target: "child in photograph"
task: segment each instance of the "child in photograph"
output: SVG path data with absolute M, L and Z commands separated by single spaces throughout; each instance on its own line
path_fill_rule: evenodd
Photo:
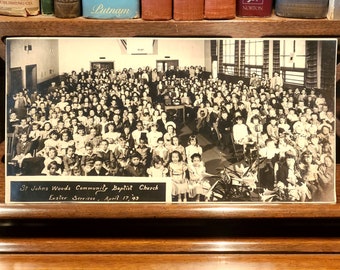
M 153 149 L 152 156 L 155 157 L 157 155 L 161 157 L 165 163 L 166 164 L 168 163 L 169 157 L 169 151 L 164 145 L 164 141 L 163 137 L 159 137 L 157 141 L 158 145 Z
M 65 129 L 61 131 L 60 136 L 58 151 L 58 156 L 60 156 L 62 157 L 66 155 L 68 147 L 75 146 L 75 143 L 73 139 L 72 141 L 72 136 L 69 130 L 67 129 Z
M 231 132 L 232 122 L 230 117 L 229 116 L 228 112 L 224 109 L 222 109 L 220 119 L 219 117 L 217 125 L 218 131 L 218 138 L 220 142 L 221 149 L 224 150 L 228 149 L 228 151 L 231 151 Z
M 75 152 L 75 147 L 73 146 L 69 146 L 66 150 L 66 154 L 62 157 L 63 163 L 64 168 L 63 175 L 69 176 L 72 175 L 72 171 L 75 167 L 79 167 L 80 165 L 80 156 L 78 156 Z
M 145 131 L 143 126 L 143 122 L 139 120 L 136 123 L 136 129 L 132 131 L 132 133 L 131 134 L 134 140 L 134 144 L 136 147 L 139 143 L 140 139 L 140 137 L 141 139 L 143 132 L 145 136 L 148 133 L 146 132 Z
M 141 158 L 141 163 L 147 167 L 149 167 L 151 160 L 151 149 L 146 143 L 146 138 L 142 137 L 141 137 L 139 141 L 139 146 L 138 144 L 135 148 L 136 152 L 137 152 L 140 154 Z
M 269 123 L 266 128 L 266 130 L 268 137 L 276 142 L 278 141 L 279 137 L 279 129 L 277 124 L 277 120 L 276 117 L 271 117 L 270 116 Z
M 49 121 L 51 124 L 53 129 L 56 129 L 57 127 L 58 122 L 59 120 L 58 115 L 56 111 L 51 111 L 50 114 Z
M 203 151 L 202 147 L 198 144 L 198 140 L 196 136 L 194 135 L 192 135 L 189 137 L 188 144 L 185 148 L 185 151 L 187 159 L 188 164 L 190 164 L 192 162 L 190 158 L 193 154 L 197 153 L 201 155 L 202 155 Z
M 170 145 L 171 145 L 171 138 L 175 136 L 176 136 L 176 124 L 172 121 L 168 121 L 166 124 L 166 132 L 163 136 L 166 148 L 167 147 Z
M 93 146 L 91 143 L 87 143 L 85 146 L 85 150 L 86 154 L 82 156 L 81 161 L 81 167 L 85 174 L 86 176 L 88 172 L 92 170 L 94 166 L 94 162 L 97 157 L 97 154 L 94 153 Z
M 158 145 L 157 140 L 164 135 L 159 131 L 157 129 L 157 125 L 156 123 L 152 123 L 150 129 L 149 133 L 147 134 L 148 144 L 151 148 L 152 149 L 153 149 Z
M 334 195 L 334 179 L 335 175 L 334 166 L 334 161 L 331 155 L 328 155 L 324 157 L 324 161 L 318 168 L 318 172 L 317 172 L 319 180 L 320 196 L 320 201 L 332 201 L 332 199 Z
M 152 161 L 152 165 L 151 167 L 147 169 L 147 173 L 149 176 L 150 177 L 166 177 L 168 170 L 165 166 L 164 168 L 164 161 L 160 156 L 156 155 L 153 159 Z
M 31 158 L 32 156 L 31 152 L 32 144 L 28 139 L 28 135 L 26 133 L 22 133 L 19 137 L 19 141 L 16 146 L 15 149 L 15 155 L 12 161 L 17 161 L 20 168 L 22 164 L 22 161 L 26 158 Z
M 146 169 L 145 165 L 142 164 L 141 159 L 141 155 L 137 152 L 133 152 L 130 156 L 130 161 L 124 170 L 124 175 L 127 176 L 142 177 L 147 176 Z
M 39 150 L 41 134 L 41 131 L 39 129 L 40 126 L 39 125 L 37 122 L 35 122 L 31 124 L 31 128 L 29 133 L 28 136 L 29 139 L 32 143 L 32 152 L 35 153 Z
M 208 111 L 204 103 L 202 101 L 199 105 L 196 115 L 196 131 L 199 132 L 207 123 Z
M 184 146 L 180 144 L 179 139 L 177 136 L 175 136 L 171 138 L 171 145 L 167 148 L 169 149 L 169 153 L 172 153 L 173 151 L 177 151 L 181 154 L 184 161 L 186 161 L 187 160 L 186 155 L 185 148 Z
M 114 152 L 114 156 L 117 161 L 118 169 L 118 174 L 121 175 L 123 174 L 123 170 L 126 166 L 128 161 L 130 148 L 129 144 L 124 137 L 123 138 L 122 136 L 118 138 L 118 143 L 113 152 Z
M 52 131 L 52 124 L 51 126 L 50 122 L 46 121 L 45 122 L 41 122 L 41 131 L 40 136 L 41 134 L 41 140 L 44 141 L 48 139 L 51 131 Z
M 258 174 L 258 179 L 260 184 L 262 188 L 271 190 L 275 187 L 274 186 L 276 180 L 275 177 L 278 167 L 278 163 L 280 150 L 277 147 L 274 140 L 270 139 L 266 139 L 266 146 L 263 148 L 259 150 L 259 154 L 262 159 L 266 160 L 260 164 Z
M 46 170 L 43 174 L 42 172 L 43 175 L 52 176 L 60 176 L 60 164 L 59 164 L 55 161 L 51 161 L 47 166 Z
M 244 121 L 242 117 L 241 116 L 237 116 L 239 117 L 236 117 L 236 124 L 233 125 L 232 130 L 232 135 L 234 139 L 235 144 L 241 145 L 245 145 L 248 143 L 249 137 L 248 127 L 244 124 Z
M 40 127 L 39 123 L 35 122 L 34 121 L 31 125 L 31 128 L 28 130 L 30 130 L 28 136 L 29 138 L 32 142 L 35 141 L 39 140 L 41 135 Z
M 102 142 L 102 137 L 96 128 L 92 127 L 89 132 L 86 143 L 91 143 L 93 145 L 95 153 L 96 152 L 97 152 L 100 146 L 101 140 Z
M 117 140 L 120 137 L 121 133 L 114 130 L 114 126 L 113 122 L 109 122 L 106 126 L 107 131 L 102 135 L 102 139 L 107 140 L 109 144 L 109 149 L 113 150 L 115 148 Z
M 117 170 L 117 161 L 114 155 L 114 154 L 113 150 L 109 149 L 109 144 L 107 140 L 102 140 L 100 144 L 100 145 L 99 149 L 97 153 L 100 158 L 102 159 L 104 168 L 109 171 L 110 169 L 110 168 L 113 169 L 113 168 Z M 111 170 L 111 174 L 113 171 Z
M 53 147 L 52 147 L 50 148 L 49 148 L 48 152 L 46 152 L 44 163 L 44 167 L 41 173 L 43 174 L 47 174 L 48 172 L 48 165 L 53 161 L 54 161 L 59 165 L 58 174 L 61 174 L 61 170 L 62 160 L 58 155 L 57 149 Z
M 76 153 L 81 156 L 86 154 L 85 147 L 87 139 L 87 136 L 85 132 L 85 126 L 83 125 L 79 125 L 77 129 L 77 133 L 73 135 L 74 140 L 76 149 Z
M 298 164 L 302 179 L 302 181 L 307 187 L 309 191 L 309 194 L 305 194 L 307 195 L 301 200 L 303 201 L 318 200 L 320 195 L 319 192 L 318 171 L 318 165 L 314 163 L 313 157 L 311 152 L 307 150 L 307 151 L 303 152 L 300 160 L 299 164 Z
M 9 118 L 7 124 L 7 132 L 9 133 L 13 133 L 15 130 L 16 126 L 20 125 L 20 119 L 18 118 L 16 113 L 12 111 L 12 112 L 9 113 Z
M 50 133 L 49 137 L 44 143 L 44 148 L 43 150 L 45 153 L 49 151 L 50 147 L 51 148 L 59 149 L 59 134 L 56 130 L 52 130 Z
M 103 161 L 100 157 L 96 157 L 94 161 L 94 165 L 92 169 L 87 173 L 87 176 L 104 176 L 108 175 L 108 170 L 106 170 L 103 166 Z
M 26 117 L 21 119 L 20 120 L 20 124 L 15 126 L 14 133 L 16 138 L 19 138 L 19 134 L 20 135 L 24 133 L 29 134 L 30 125 L 29 124 Z
M 208 180 L 205 179 L 206 173 L 206 168 L 203 162 L 202 163 L 201 155 L 197 153 L 196 153 L 191 156 L 191 164 L 188 165 L 189 176 L 188 189 L 189 197 L 193 199 L 197 202 L 201 201 L 201 197 L 204 197 L 204 201 L 208 200 L 205 196 L 210 188 L 210 184 Z
M 187 201 L 187 197 L 188 187 L 186 176 L 187 170 L 187 164 L 183 161 L 182 157 L 178 151 L 175 151 L 171 153 L 168 167 L 170 178 L 171 176 L 172 182 L 172 196 L 176 198 L 177 196 L 177 201 L 180 202 L 185 202 Z
M 75 166 L 71 171 L 71 176 L 84 176 L 84 172 L 82 171 L 81 166 Z

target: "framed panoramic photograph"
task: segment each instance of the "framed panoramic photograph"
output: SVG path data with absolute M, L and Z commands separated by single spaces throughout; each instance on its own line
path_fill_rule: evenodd
M 335 203 L 335 84 L 337 39 L 282 38 L 246 39 L 218 38 L 91 38 L 21 37 L 6 39 L 6 141 L 6 203 L 215 203 Z

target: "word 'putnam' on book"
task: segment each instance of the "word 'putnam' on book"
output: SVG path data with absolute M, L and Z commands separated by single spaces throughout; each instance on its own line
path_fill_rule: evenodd
M 107 19 L 125 19 L 140 18 L 140 4 L 139 0 L 82 0 L 83 10 L 83 16 L 88 18 Z

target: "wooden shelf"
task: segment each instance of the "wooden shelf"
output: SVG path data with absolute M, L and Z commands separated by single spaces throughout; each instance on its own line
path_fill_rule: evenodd
M 255 238 L 220 238 L 186 239 L 180 238 L 174 239 L 154 238 L 150 239 L 120 238 L 40 238 L 5 238 L 1 239 L 0 253 L 39 253 L 43 254 L 50 253 L 61 253 L 65 254 L 80 253 L 92 254 L 101 253 L 122 253 L 129 254 L 152 253 L 189 253 L 193 254 L 202 252 L 209 253 L 287 253 L 320 253 L 320 245 L 324 253 L 340 253 L 340 238 L 301 238 L 297 241 L 293 239 L 285 238 Z M 92 243 L 96 243 L 95 247 Z
M 90 204 L 85 203 L 71 204 L 66 203 L 62 204 L 55 203 L 55 204 L 15 204 L 8 205 L 4 204 L 0 204 L 0 219 L 76 219 L 80 218 L 85 219 L 102 219 L 135 218 L 153 219 L 158 218 L 168 219 L 172 218 L 211 219 L 247 219 L 270 218 L 282 218 L 286 219 L 301 218 L 340 218 L 340 204 L 301 204 L 297 203 L 293 204 L 234 204 L 230 203 L 220 204 L 137 204 L 104 204 L 100 203 Z
M 0 16 L 0 32 L 1 36 L 76 36 L 94 37 L 157 36 L 170 36 L 177 37 L 181 36 L 230 37 L 240 38 L 251 37 L 303 36 L 340 36 L 340 21 L 323 19 L 316 19 L 312 20 L 302 19 L 293 19 L 274 16 L 267 18 L 237 18 L 229 20 L 172 21 L 147 21 L 140 19 L 118 20 L 110 20 L 88 19 L 82 17 L 70 19 L 62 19 L 53 17 L 38 15 L 40 16 L 22 17 Z
M 335 37 L 340 36 L 340 21 L 321 19 L 308 20 L 306 19 L 294 19 L 278 17 L 274 15 L 268 18 L 237 18 L 230 20 L 176 21 L 172 20 L 168 21 L 145 21 L 141 19 L 119 20 L 105 20 L 87 19 L 82 17 L 71 19 L 62 19 L 51 16 L 40 16 L 22 17 L 0 16 L 0 36 L 3 40 L 5 37 L 30 36 L 40 36 L 44 37 L 48 36 L 65 37 L 73 36 L 78 37 L 186 37 L 231 37 L 235 38 L 270 37 L 287 37 L 291 36 L 310 37 L 320 36 L 329 37 Z M 0 57 L 4 58 L 5 54 L 4 43 L 0 48 Z
M 243 270 L 256 269 L 272 270 L 279 269 L 300 269 L 298 270 L 322 269 L 335 270 L 340 268 L 340 257 L 336 254 L 322 254 L 317 256 L 314 254 L 155 254 L 151 256 L 148 254 L 114 254 L 71 254 L 67 255 L 63 254 L 11 254 L 7 255 L 0 255 L 0 269 L 7 269 L 44 270 L 46 269 L 55 270 L 61 270 L 90 269 L 94 270 L 109 269 L 148 269 L 173 269 L 180 270 L 195 269 L 199 270 L 212 269 L 218 270 L 231 269 Z

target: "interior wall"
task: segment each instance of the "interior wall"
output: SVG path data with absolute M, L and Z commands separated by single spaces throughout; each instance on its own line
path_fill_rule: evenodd
M 78 72 L 82 68 L 87 71 L 90 67 L 90 62 L 97 61 L 113 61 L 115 66 L 115 70 L 121 70 L 124 68 L 131 68 L 136 69 L 140 67 L 150 66 L 152 68 L 156 68 L 156 60 L 179 60 L 180 67 L 195 65 L 204 66 L 206 62 L 205 59 L 205 44 L 204 40 L 196 39 L 197 40 L 183 38 L 179 39 L 158 39 L 156 49 L 156 53 L 152 55 L 128 55 L 118 39 L 102 38 L 104 39 L 92 38 L 88 38 L 84 39 L 59 39 L 59 48 L 60 52 L 59 57 L 59 62 L 60 74 L 65 72 L 68 73 L 74 70 Z
M 7 72 L 11 68 L 21 67 L 23 74 L 22 78 L 26 78 L 25 70 L 25 66 L 37 64 L 37 83 L 45 81 L 55 77 L 59 75 L 59 56 L 58 39 L 14 39 L 12 40 L 8 40 L 8 50 L 9 50 L 7 54 L 10 58 L 7 64 Z M 31 50 L 25 50 L 25 45 L 27 49 L 30 44 Z M 23 85 L 25 88 L 25 81 L 23 81 Z

